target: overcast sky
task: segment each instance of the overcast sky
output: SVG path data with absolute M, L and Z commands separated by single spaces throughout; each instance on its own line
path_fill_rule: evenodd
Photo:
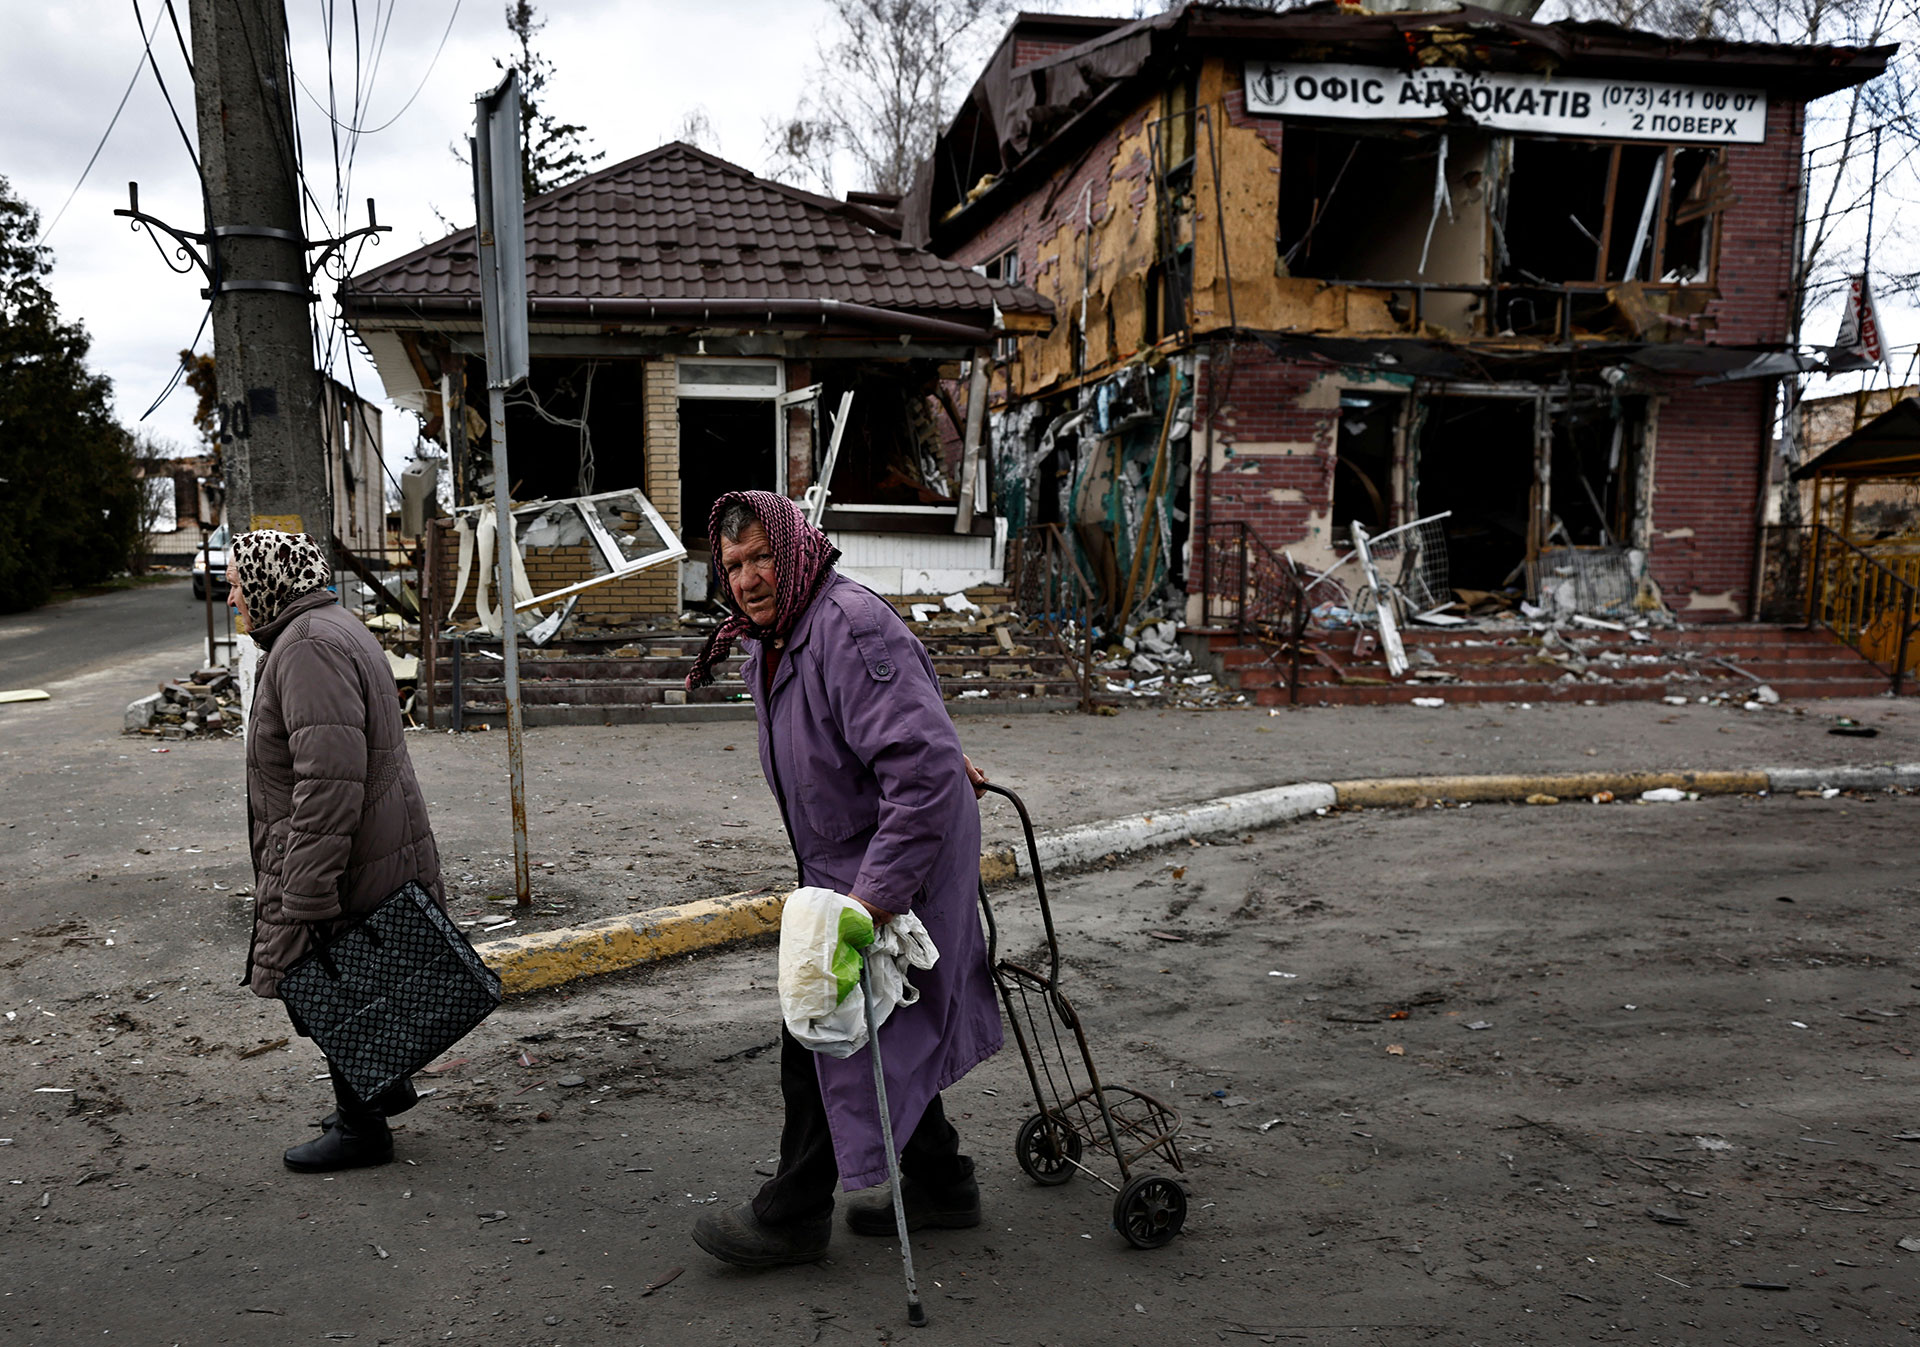
M 45 238 L 55 253 L 51 285 L 65 317 L 83 322 L 93 338 L 93 366 L 113 379 L 119 418 L 131 428 L 166 384 L 205 313 L 201 276 L 171 274 L 150 240 L 111 214 L 137 179 L 144 211 L 192 231 L 201 225 L 201 208 L 189 155 L 145 55 L 132 0 L 0 0 L 6 37 L 0 48 L 0 173 L 50 223 L 73 188 L 130 82 L 132 95 L 81 190 Z M 707 148 L 757 171 L 764 166 L 765 123 L 794 107 L 805 85 L 828 8 L 821 0 L 548 0 L 538 48 L 557 67 L 547 104 L 561 118 L 585 125 L 608 165 L 674 139 L 690 112 L 703 111 L 714 132 Z M 474 94 L 499 80 L 494 60 L 514 50 L 497 0 L 399 0 L 360 123 L 377 127 L 414 101 L 390 128 L 362 138 L 350 174 L 350 227 L 364 224 L 367 196 L 394 231 L 361 256 L 362 269 L 444 235 L 438 213 L 458 227 L 472 222 L 470 174 L 449 148 L 471 133 Z M 327 116 L 328 71 L 322 0 L 293 0 L 288 7 L 306 159 L 312 189 L 331 209 L 335 178 Z M 190 138 L 195 134 L 192 88 L 184 59 L 158 0 L 139 0 L 161 73 Z M 353 122 L 351 5 L 338 0 L 333 71 L 340 121 Z M 194 444 L 191 393 L 183 387 L 143 424 L 184 448 Z M 412 443 L 412 420 L 393 413 L 385 421 L 390 457 Z M 1132 0 L 1055 5 L 1069 12 L 1133 14 Z M 362 390 L 380 391 L 378 377 L 356 353 L 354 373 Z M 188 0 L 175 0 L 185 32 Z
M 0 0 L 6 35 L 0 54 L 0 173 L 49 223 L 60 210 L 131 82 L 131 95 L 86 182 L 45 239 L 54 251 L 53 291 L 66 318 L 82 321 L 94 339 L 93 366 L 113 379 L 119 418 L 131 428 L 166 383 L 205 313 L 200 276 L 170 274 L 152 243 L 110 212 L 125 203 L 127 181 L 139 180 L 143 209 L 190 230 L 200 227 L 201 208 L 187 151 L 144 54 L 132 0 Z M 548 0 L 539 48 L 557 67 L 548 106 L 564 119 L 583 123 L 610 164 L 674 138 L 691 112 L 703 111 L 714 132 L 707 148 L 757 171 L 765 165 L 765 123 L 793 108 L 807 80 L 828 6 L 822 0 Z M 472 217 L 469 173 L 450 150 L 471 131 L 473 94 L 498 80 L 494 59 L 511 51 L 499 0 L 398 0 L 360 123 L 377 127 L 414 101 L 390 128 L 362 138 L 351 170 L 349 226 L 362 224 L 368 195 L 395 230 L 360 259 L 363 269 L 439 237 Z M 336 181 L 324 102 L 329 88 L 323 9 L 337 10 L 333 78 L 341 121 L 352 121 L 353 41 L 345 0 L 293 0 L 289 7 L 307 171 L 315 193 L 331 207 Z M 160 70 L 190 138 L 194 133 L 193 94 L 184 59 L 157 0 L 139 0 Z M 185 449 L 194 443 L 191 393 L 182 388 L 144 426 Z M 1048 7 L 1068 12 L 1134 15 L 1141 0 L 1066 0 Z M 386 422 L 390 461 L 405 461 L 413 420 L 391 412 Z M 1910 341 L 1915 325 L 1906 313 L 1886 313 L 1892 342 Z M 356 354 L 354 372 L 362 391 L 379 391 L 378 377 Z M 1808 324 L 1808 339 L 1827 340 L 1835 318 L 1824 314 Z M 174 0 L 184 29 L 188 0 Z

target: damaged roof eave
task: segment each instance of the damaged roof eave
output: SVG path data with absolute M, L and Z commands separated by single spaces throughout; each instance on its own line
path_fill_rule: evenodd
M 988 314 L 975 323 L 829 299 L 719 300 L 680 299 L 545 297 L 530 301 L 530 325 L 595 323 L 672 328 L 689 327 L 749 331 L 838 332 L 865 335 L 901 336 L 984 344 L 1009 333 Z M 343 293 L 340 297 L 342 317 L 351 324 L 383 325 L 391 329 L 412 329 L 464 319 L 465 330 L 473 330 L 480 311 L 479 297 L 441 295 L 428 299 Z

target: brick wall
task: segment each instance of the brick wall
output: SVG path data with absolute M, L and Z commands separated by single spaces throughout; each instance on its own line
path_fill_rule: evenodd
M 1205 410 L 1215 399 L 1220 400 L 1212 426 L 1211 502 L 1202 506 L 1196 524 L 1246 521 L 1269 547 L 1279 548 L 1299 544 L 1324 544 L 1331 502 L 1338 395 L 1325 381 L 1332 372 L 1328 366 L 1283 360 L 1256 343 L 1237 344 L 1229 371 L 1227 360 L 1202 364 L 1196 391 L 1194 500 L 1206 495 L 1204 468 L 1207 425 Z
M 1650 541 L 1650 565 L 1669 605 L 1684 621 L 1744 619 L 1752 583 L 1762 427 L 1773 385 L 1765 380 L 1725 384 L 1703 389 L 1676 380 L 1659 406 L 1655 440 Z
M 1082 43 L 1063 40 L 1044 40 L 1021 37 L 1015 40 L 1014 66 L 1018 68 L 1073 49 Z
M 1724 159 L 1737 200 L 1723 213 L 1720 225 L 1716 279 L 1719 296 L 1706 309 L 1715 324 L 1707 340 L 1714 344 L 1739 344 L 1784 341 L 1790 329 L 1792 249 L 1805 115 L 1800 104 L 1776 99 L 1769 108 L 1766 140 L 1759 144 L 1726 146 Z

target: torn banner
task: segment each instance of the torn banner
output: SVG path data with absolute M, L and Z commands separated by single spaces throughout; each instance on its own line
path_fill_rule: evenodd
M 1886 358 L 1882 330 L 1867 275 L 1863 273 L 1849 277 L 1846 309 L 1827 362 L 1827 373 L 1833 373 L 1886 366 Z

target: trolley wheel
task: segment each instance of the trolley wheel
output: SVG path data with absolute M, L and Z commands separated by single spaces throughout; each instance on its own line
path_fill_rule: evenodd
M 1069 1182 L 1083 1150 L 1082 1141 L 1076 1130 L 1063 1120 L 1044 1112 L 1031 1117 L 1022 1125 L 1016 1140 L 1016 1156 L 1022 1168 L 1035 1182 L 1044 1186 L 1055 1186 Z
M 1134 1247 L 1145 1249 L 1161 1247 L 1170 1242 L 1182 1229 L 1187 1209 L 1187 1197 L 1183 1187 L 1177 1181 L 1158 1175 L 1141 1175 L 1127 1183 L 1115 1199 L 1113 1219 L 1115 1225 Z

